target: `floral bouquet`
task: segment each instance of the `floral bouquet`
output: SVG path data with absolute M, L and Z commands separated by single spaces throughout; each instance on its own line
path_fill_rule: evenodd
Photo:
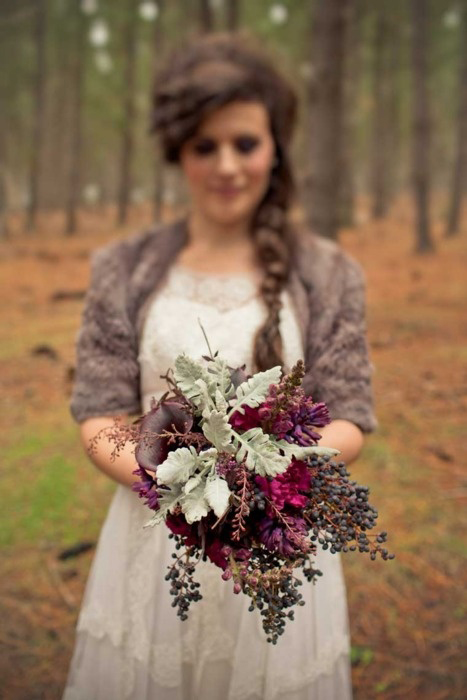
M 170 389 L 159 401 L 153 401 L 150 411 L 130 427 L 122 426 L 111 434 L 117 449 L 129 436 L 136 444 L 137 474 L 141 479 L 133 487 L 155 513 L 147 525 L 166 524 L 175 540 L 175 551 L 167 576 L 180 619 L 187 619 L 190 604 L 201 599 L 200 585 L 195 579 L 196 564 L 201 560 L 209 560 L 222 570 L 222 579 L 233 582 L 233 592 L 251 597 L 250 611 L 259 610 L 268 641 L 275 644 L 294 614 L 293 608 L 304 604 L 299 588 L 302 584 L 298 571 L 310 582 L 322 574 L 312 565 L 318 544 L 334 553 L 358 550 L 384 559 L 393 558 L 382 545 L 386 539 L 385 531 L 371 537 L 366 533 L 376 525 L 377 512 L 368 502 L 368 488 L 350 481 L 344 462 L 334 460 L 339 451 L 317 445 L 321 435 L 315 430 L 331 421 L 326 406 L 306 396 L 301 386 L 305 366 L 301 360 L 283 377 L 279 366 L 247 377 L 244 368 L 231 369 L 223 358 L 215 354 L 198 362 L 185 355 L 177 357 L 174 370 L 165 375 Z

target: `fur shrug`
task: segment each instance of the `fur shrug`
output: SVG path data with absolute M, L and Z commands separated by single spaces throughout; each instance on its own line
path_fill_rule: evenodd
M 184 221 L 167 224 L 106 246 L 93 254 L 91 264 L 91 283 L 86 297 L 81 328 L 77 340 L 76 376 L 71 401 L 71 413 L 78 422 L 96 416 L 140 413 L 141 409 L 138 355 L 139 338 L 148 301 L 157 290 L 168 268 L 187 241 L 187 227 Z M 371 368 L 366 340 L 364 278 L 360 266 L 334 243 L 306 232 L 298 236 L 293 257 L 294 262 L 288 285 L 296 310 L 304 341 L 306 372 L 303 385 L 307 393 L 327 404 L 332 418 L 348 419 L 367 433 L 376 427 L 371 387 Z

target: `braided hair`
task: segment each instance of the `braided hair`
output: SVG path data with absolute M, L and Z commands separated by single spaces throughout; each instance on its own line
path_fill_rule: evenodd
M 196 134 L 202 120 L 216 109 L 234 101 L 261 102 L 267 110 L 276 150 L 268 188 L 253 217 L 251 235 L 258 263 L 263 272 L 260 293 L 267 311 L 266 319 L 257 332 L 254 343 L 254 362 L 257 369 L 262 370 L 283 363 L 283 348 L 279 325 L 281 305 L 281 293 L 288 279 L 291 265 L 292 232 L 287 219 L 287 212 L 293 191 L 293 181 L 288 149 L 296 115 L 296 97 L 290 86 L 265 55 L 244 36 L 218 33 L 199 38 L 174 52 L 156 78 L 152 104 L 151 131 L 159 133 L 164 157 L 168 163 L 178 163 L 183 145 Z

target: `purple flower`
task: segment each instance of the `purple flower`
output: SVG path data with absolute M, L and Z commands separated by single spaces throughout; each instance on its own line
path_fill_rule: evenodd
M 136 492 L 140 498 L 145 499 L 145 504 L 150 508 L 154 510 L 158 510 L 159 506 L 157 487 L 156 481 L 143 468 L 139 467 L 132 473 L 140 477 L 140 481 L 135 482 L 132 486 L 132 490 Z
M 259 540 L 270 550 L 278 553 L 285 557 L 290 557 L 303 549 L 303 536 L 307 531 L 305 521 L 301 518 L 287 517 L 287 523 L 288 527 L 269 517 L 265 517 L 259 524 Z

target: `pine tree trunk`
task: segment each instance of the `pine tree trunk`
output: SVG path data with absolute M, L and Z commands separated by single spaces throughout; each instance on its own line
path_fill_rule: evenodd
M 83 114 L 86 40 L 85 33 L 85 21 L 80 9 L 80 5 L 76 2 L 75 11 L 75 21 L 70 72 L 71 93 L 69 117 L 70 131 L 70 151 L 68 167 L 65 234 L 71 235 L 77 232 L 77 208 L 80 200 L 81 188 L 82 155 L 83 135 Z
M 451 201 L 446 235 L 450 237 L 459 233 L 460 216 L 463 192 L 465 191 L 467 167 L 467 0 L 463 0 L 460 39 L 459 97 L 456 152 L 451 195 Z
M 46 27 L 47 23 L 46 12 L 46 0 L 37 0 L 36 4 L 35 31 L 35 56 L 36 66 L 35 89 L 35 102 L 32 147 L 32 152 L 30 166 L 29 202 L 26 221 L 26 229 L 29 233 L 35 228 L 36 218 L 39 202 L 39 192 L 41 172 L 41 160 L 43 145 L 45 114 L 46 61 Z
M 310 156 L 311 175 L 308 182 L 309 222 L 313 230 L 325 237 L 336 239 L 338 234 L 339 220 L 339 201 L 341 178 L 343 116 L 344 52 L 350 16 L 351 0 L 316 0 L 313 21 L 314 25 L 312 35 L 315 39 L 312 48 L 312 60 L 315 76 L 310 91 L 310 109 L 312 126 Z
M 342 154 L 341 185 L 339 211 L 340 226 L 353 226 L 355 222 L 355 205 L 357 192 L 356 171 L 356 129 L 358 121 L 358 100 L 362 70 L 362 27 L 368 8 L 367 0 L 355 0 L 352 12 L 348 34 L 348 43 L 346 53 L 346 68 L 344 80 L 344 117 Z
M 134 148 L 134 125 L 136 112 L 135 105 L 136 46 L 137 32 L 137 23 L 136 0 L 128 0 L 127 7 L 125 43 L 125 60 L 124 83 L 125 88 L 124 101 L 124 113 L 121 148 L 120 173 L 120 180 L 118 192 L 118 205 L 117 224 L 121 226 L 127 222 L 131 187 L 131 170 Z
M 429 21 L 429 4 L 427 0 L 411 0 L 412 22 L 412 61 L 413 83 L 413 133 L 412 174 L 416 213 L 416 239 L 415 252 L 422 253 L 431 251 L 435 248 L 431 237 L 429 208 L 430 202 L 430 132 L 431 128 L 428 89 L 428 53 L 429 39 L 428 35 Z
M 156 148 L 155 159 L 154 184 L 154 218 L 156 222 L 162 221 L 162 213 L 164 197 L 165 179 L 165 172 L 163 155 L 159 143 Z M 159 15 L 156 24 L 154 36 L 154 47 L 155 51 L 154 70 L 156 76 L 160 62 L 163 58 L 165 53 L 164 31 L 164 20 L 165 4 L 164 0 L 159 0 L 158 4 L 159 8 Z
M 239 27 L 240 15 L 240 0 L 226 0 L 226 5 L 225 9 L 226 15 L 226 27 L 228 31 L 232 32 L 237 31 Z
M 370 186 L 372 197 L 372 216 L 376 219 L 385 217 L 387 209 L 387 185 L 388 165 L 387 138 L 388 134 L 387 111 L 387 81 L 388 77 L 387 66 L 388 34 L 385 0 L 381 0 L 375 6 L 376 13 L 373 52 L 373 103 L 374 107 L 373 120 L 372 161 Z
M 214 20 L 212 8 L 209 0 L 199 0 L 199 22 L 200 28 L 202 32 L 207 33 L 213 31 L 214 27 Z

